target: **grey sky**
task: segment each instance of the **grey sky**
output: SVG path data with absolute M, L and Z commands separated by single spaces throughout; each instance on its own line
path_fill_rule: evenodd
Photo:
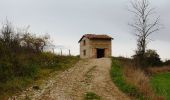
M 132 33 L 132 29 L 126 24 L 132 20 L 132 16 L 127 10 L 130 0 L 0 0 L 0 23 L 7 17 L 11 21 L 18 27 L 25 27 L 30 24 L 30 31 L 37 33 L 48 33 L 51 35 L 51 39 L 53 40 L 55 45 L 59 45 L 59 47 L 64 46 L 65 50 L 62 52 L 67 52 L 67 48 L 69 48 L 73 54 L 79 54 L 79 46 L 78 41 L 82 35 L 88 33 L 103 34 L 107 34 L 111 35 L 114 39 L 112 45 L 113 56 L 125 56 L 129 57 L 134 54 L 134 50 L 136 49 L 136 42 L 135 38 Z M 170 19 L 169 21 L 170 15 L 170 0 L 150 0 L 152 6 L 156 8 L 158 16 L 159 14 L 161 18 L 161 22 L 165 28 L 151 36 L 153 40 L 148 46 L 148 48 L 155 49 L 160 55 L 162 59 L 170 58 L 170 52 L 169 54 L 170 48 L 169 44 L 170 42 Z M 56 49 L 56 53 L 60 51 Z

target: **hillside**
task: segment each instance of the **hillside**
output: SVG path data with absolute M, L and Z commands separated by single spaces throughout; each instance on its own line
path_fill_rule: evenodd
M 127 99 L 128 100 L 128 97 L 120 91 L 118 89 L 111 80 L 109 72 L 111 64 L 111 60 L 108 58 L 101 58 L 103 59 L 98 59 L 82 60 L 78 62 L 75 66 L 65 71 L 55 75 L 55 74 L 51 76 L 51 78 L 47 81 L 46 82 L 46 86 L 42 87 L 39 88 L 41 89 L 35 90 L 36 89 L 31 89 L 17 96 L 17 99 L 23 99 L 27 98 L 31 99 L 50 100 L 55 100 L 53 99 L 62 100 L 79 100 L 83 99 L 92 100 L 88 98 L 92 98 L 94 99 L 97 97 L 101 99 L 106 100 L 112 100 L 116 99 L 119 100 L 123 100 Z
M 28 58 L 28 55 L 25 54 L 21 56 L 25 59 L 23 60 L 18 60 L 23 63 L 19 66 L 23 69 L 16 68 L 18 69 L 14 72 L 21 72 L 24 74 L 20 74 L 16 76 L 15 74 L 13 75 L 9 72 L 10 71 L 14 71 L 12 68 L 12 66 L 7 69 L 6 67 L 0 70 L 6 70 L 5 72 L 1 72 L 1 77 L 5 77 L 5 75 L 12 75 L 11 77 L 8 76 L 8 77 L 9 78 L 4 81 L 0 81 L 0 98 L 1 100 L 5 100 L 12 96 L 21 92 L 27 88 L 31 86 L 34 88 L 39 88 L 39 83 L 40 85 L 43 81 L 44 80 L 48 79 L 48 77 L 52 74 L 58 73 L 59 71 L 63 71 L 73 66 L 79 59 L 78 57 L 70 56 L 59 56 L 54 54 L 48 53 L 39 53 L 41 54 L 37 54 L 31 55 L 31 59 Z M 31 61 L 33 63 L 27 63 Z M 30 64 L 35 64 L 31 66 L 30 65 Z M 21 65 L 24 64 L 25 66 Z M 26 58 L 23 57 L 26 56 Z
M 33 84 L 38 81 L 47 77 L 51 73 L 57 71 L 61 71 L 69 68 L 77 62 L 79 58 L 78 57 L 57 55 L 53 53 L 49 52 L 44 52 L 44 48 L 50 48 L 51 43 L 49 37 L 51 37 L 47 34 L 41 36 L 27 31 L 27 29 L 21 29 L 18 32 L 19 28 L 13 26 L 13 24 L 7 20 L 2 24 L 2 26 L 0 29 L 0 99 L 5 100 L 3 99 L 8 99 L 8 97 L 12 95 L 25 89 L 28 85 Z

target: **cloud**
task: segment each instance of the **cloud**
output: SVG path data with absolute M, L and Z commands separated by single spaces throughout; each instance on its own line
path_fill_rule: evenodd
M 130 0 L 1 0 L 0 7 L 0 22 L 7 16 L 15 24 L 23 26 L 27 25 L 31 25 L 30 31 L 37 33 L 49 33 L 57 48 L 63 48 L 70 49 L 75 54 L 79 54 L 79 44 L 77 43 L 80 37 L 84 34 L 88 33 L 92 33 L 99 34 L 97 33 L 105 34 L 109 34 L 115 38 L 113 41 L 113 47 L 114 51 L 113 55 L 124 54 L 130 56 L 132 55 L 133 51 L 136 47 L 135 39 L 132 29 L 128 26 L 128 22 L 132 21 L 132 15 L 127 11 L 127 7 Z M 161 19 L 161 24 L 163 24 L 165 28 L 158 32 L 152 35 L 151 38 L 156 41 L 152 42 L 162 41 L 168 44 L 170 41 L 169 36 L 170 38 L 170 23 L 169 21 L 170 15 L 169 11 L 170 7 L 170 0 L 151 0 L 151 4 L 156 7 L 157 15 L 160 15 Z M 166 46 L 158 50 L 162 52 L 164 48 L 165 49 L 169 50 L 170 47 Z M 163 45 L 159 43 L 158 45 Z

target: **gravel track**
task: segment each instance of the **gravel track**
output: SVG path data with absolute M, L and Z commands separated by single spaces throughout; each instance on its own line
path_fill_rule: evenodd
M 55 74 L 48 79 L 44 85 L 40 90 L 35 90 L 31 89 L 27 92 L 24 93 L 17 97 L 18 100 L 23 99 L 27 97 L 28 98 L 32 100 L 83 100 L 83 98 L 86 92 L 93 92 L 98 95 L 103 99 L 101 100 L 129 100 L 129 97 L 127 96 L 118 89 L 112 81 L 110 76 L 111 60 L 110 58 L 103 58 L 99 59 L 80 60 L 75 66 L 65 71 L 55 75 Z

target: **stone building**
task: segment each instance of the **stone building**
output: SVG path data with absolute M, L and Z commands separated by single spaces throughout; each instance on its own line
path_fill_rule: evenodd
M 85 34 L 85 36 L 84 34 L 80 40 L 79 39 L 80 47 L 80 58 L 95 58 L 110 57 L 112 53 L 111 47 L 112 49 L 111 45 L 112 41 L 113 38 L 107 35 L 103 35 L 89 34 Z

